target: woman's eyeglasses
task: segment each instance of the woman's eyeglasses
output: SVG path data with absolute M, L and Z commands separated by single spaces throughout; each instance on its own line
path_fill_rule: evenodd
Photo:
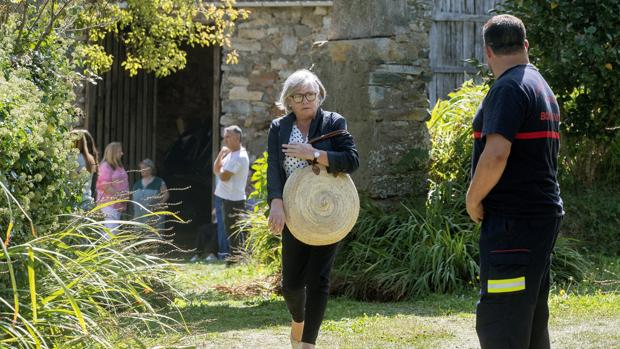
M 315 101 L 317 97 L 317 93 L 311 92 L 313 93 L 299 94 L 295 94 L 291 95 L 291 97 L 295 103 L 302 103 L 304 98 L 309 102 L 311 102 Z

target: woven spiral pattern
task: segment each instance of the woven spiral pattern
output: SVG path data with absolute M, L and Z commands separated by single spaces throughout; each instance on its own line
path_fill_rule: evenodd
M 307 244 L 316 246 L 332 244 L 341 240 L 351 231 L 359 215 L 359 197 L 355 186 L 349 175 L 341 173 L 336 177 L 328 173 L 322 165 L 320 175 L 313 174 L 311 166 L 305 168 L 296 170 L 287 180 L 284 188 L 283 197 L 287 226 L 293 235 L 299 240 Z

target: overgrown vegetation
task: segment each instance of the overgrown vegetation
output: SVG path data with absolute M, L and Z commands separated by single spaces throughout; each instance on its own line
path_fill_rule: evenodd
M 471 119 L 489 87 L 475 85 L 470 81 L 464 84 L 461 89 L 449 95 L 449 100 L 438 101 L 428 122 L 433 147 L 430 154 L 430 185 L 425 207 L 421 209 L 404 207 L 399 214 L 389 214 L 374 207 L 364 207 L 355 228 L 342 247 L 335 269 L 336 284 L 345 294 L 364 299 L 394 300 L 432 292 L 450 292 L 475 283 L 478 274 L 477 255 L 478 227 L 469 220 L 465 212 L 464 199 L 469 177 L 471 146 Z
M 245 248 L 248 259 L 253 263 L 263 265 L 274 272 L 279 272 L 281 269 L 281 236 L 271 233 L 268 228 L 268 223 L 269 207 L 267 201 L 267 153 L 265 152 L 252 166 L 253 173 L 251 179 L 254 190 L 248 199 L 256 201 L 254 210 L 246 213 L 246 218 L 240 222 L 239 228 L 244 231 L 246 235 Z
M 576 244 L 582 248 L 586 254 L 590 255 L 594 253 L 615 256 L 620 255 L 620 192 L 612 186 L 607 187 L 597 187 L 589 189 L 577 188 L 571 188 L 563 191 L 562 196 L 565 203 L 566 216 L 562 224 L 562 231 L 576 240 Z
M 55 224 L 57 215 L 70 212 L 78 199 L 80 187 L 73 183 L 79 183 L 77 172 L 77 152 L 72 151 L 73 146 L 69 135 L 70 129 L 76 121 L 76 111 L 70 103 L 75 97 L 72 88 L 74 74 L 62 58 L 63 52 L 56 47 L 40 52 L 27 63 L 17 64 L 11 61 L 12 50 L 16 39 L 13 35 L 14 25 L 0 27 L 0 179 L 35 220 L 35 225 L 43 232 Z M 3 194 L 0 198 L 0 224 L 5 232 L 11 218 L 10 203 Z M 28 229 L 20 215 L 14 221 L 13 238 L 18 243 L 26 241 Z
M 123 226 L 113 233 L 91 217 L 101 206 L 83 216 L 69 216 L 63 218 L 64 224 L 58 230 L 43 233 L 27 242 L 17 244 L 9 243 L 13 225 L 8 226 L 5 237 L 1 240 L 0 263 L 3 267 L 0 276 L 0 346 L 18 348 L 54 348 L 65 347 L 88 348 L 92 347 L 114 348 L 114 340 L 122 327 L 122 337 L 131 338 L 140 332 L 175 330 L 171 327 L 179 322 L 175 319 L 160 314 L 163 308 L 167 308 L 177 294 L 174 287 L 167 281 L 173 271 L 173 266 L 159 258 L 145 253 L 146 249 L 163 244 L 163 240 L 135 233 Z M 3 185 L 2 194 L 14 200 Z M 26 215 L 21 211 L 16 209 L 15 215 Z M 19 202 L 13 201 L 15 207 Z
M 198 45 L 216 45 L 229 47 L 235 21 L 247 17 L 248 12 L 231 7 L 234 1 L 219 1 L 218 5 L 188 0 L 124 1 L 94 0 L 15 0 L 0 2 L 0 183 L 2 187 L 0 201 L 0 245 L 0 348 L 114 348 L 118 336 L 129 339 L 153 330 L 166 331 L 176 322 L 160 313 L 161 308 L 169 306 L 175 294 L 173 286 L 166 282 L 173 268 L 163 260 L 151 255 L 154 247 L 162 244 L 161 239 L 136 233 L 132 222 L 125 222 L 120 230 L 112 234 L 94 219 L 97 212 L 74 215 L 79 202 L 83 180 L 77 172 L 77 154 L 69 131 L 80 121 L 74 91 L 98 80 L 97 74 L 109 68 L 114 58 L 102 48 L 101 41 L 106 35 L 113 35 L 128 47 L 128 55 L 123 65 L 132 75 L 144 69 L 161 78 L 185 66 L 185 54 L 180 47 Z M 237 54 L 232 50 L 227 60 L 234 63 Z M 137 341 L 129 347 L 141 346 Z

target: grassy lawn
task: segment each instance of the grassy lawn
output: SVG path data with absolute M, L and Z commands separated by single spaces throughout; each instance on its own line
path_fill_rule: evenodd
M 289 318 L 283 299 L 268 292 L 251 296 L 230 296 L 215 289 L 216 285 L 260 284 L 253 281 L 265 277 L 266 271 L 243 266 L 228 268 L 220 264 L 180 264 L 175 282 L 185 295 L 185 299 L 176 301 L 188 326 L 189 333 L 172 335 L 168 334 L 152 335 L 143 343 L 148 348 L 287 348 Z M 339 297 L 330 299 L 325 319 L 317 344 L 317 348 L 477 348 L 478 344 L 474 327 L 475 289 L 459 295 L 432 295 L 411 301 L 395 303 L 379 303 L 361 302 Z M 577 284 L 554 288 L 551 298 L 551 326 L 552 348 L 620 348 L 620 259 L 601 259 L 601 266 L 590 273 L 589 279 Z

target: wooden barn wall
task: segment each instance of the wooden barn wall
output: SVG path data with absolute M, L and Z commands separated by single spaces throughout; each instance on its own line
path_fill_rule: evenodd
M 476 69 L 464 61 L 472 58 L 485 63 L 481 32 L 483 24 L 492 16 L 488 12 L 501 2 L 501 0 L 436 0 L 433 15 L 433 22 L 430 37 L 430 58 L 433 75 L 432 81 L 429 85 L 429 98 L 432 106 L 440 98 L 445 98 L 451 92 L 476 73 Z

